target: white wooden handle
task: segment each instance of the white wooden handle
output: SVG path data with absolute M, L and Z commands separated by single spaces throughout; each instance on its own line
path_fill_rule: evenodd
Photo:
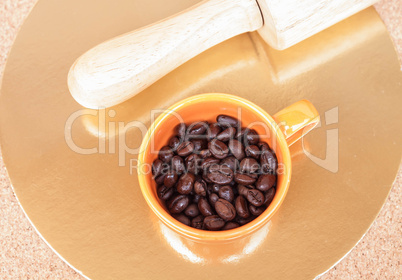
M 264 27 L 258 31 L 262 38 L 274 48 L 280 50 L 285 49 L 321 31 L 346 18 L 368 7 L 379 0 L 257 0 L 261 9 L 264 20 Z
M 207 0 L 183 12 L 164 20 L 107 41 L 93 48 L 78 58 L 71 68 L 68 77 L 68 83 L 71 94 L 82 105 L 89 108 L 109 107 L 125 101 L 143 90 L 166 74 L 198 54 L 215 45 L 225 40 L 242 33 L 259 29 L 264 23 L 256 0 Z

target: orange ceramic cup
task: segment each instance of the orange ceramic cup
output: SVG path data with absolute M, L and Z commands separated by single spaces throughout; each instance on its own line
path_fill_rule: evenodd
M 138 177 L 142 193 L 147 203 L 160 220 L 168 227 L 180 235 L 197 241 L 232 240 L 246 236 L 258 230 L 268 222 L 278 209 L 284 200 L 289 187 L 291 176 L 291 160 L 289 147 L 318 124 L 319 118 L 318 112 L 310 102 L 306 100 L 300 101 L 280 111 L 272 117 L 260 107 L 245 99 L 230 94 L 214 93 L 207 93 L 193 96 L 180 101 L 166 110 L 152 123 L 143 140 L 140 150 L 138 165 Z M 208 231 L 196 229 L 185 225 L 176 220 L 169 214 L 157 195 L 156 184 L 149 171 L 153 161 L 158 157 L 158 151 L 167 144 L 169 139 L 174 133 L 174 128 L 181 120 L 188 124 L 198 121 L 204 121 L 215 122 L 218 114 L 223 114 L 240 118 L 242 125 L 246 127 L 252 124 L 252 128 L 256 130 L 262 137 L 261 141 L 267 143 L 276 153 L 278 161 L 278 173 L 276 194 L 268 208 L 258 217 L 249 223 L 238 228 L 224 231 Z

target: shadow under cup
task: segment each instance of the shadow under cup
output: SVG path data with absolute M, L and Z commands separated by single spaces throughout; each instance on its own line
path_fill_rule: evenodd
M 247 100 L 233 95 L 211 93 L 198 95 L 182 100 L 172 106 L 159 116 L 151 126 L 144 138 L 140 149 L 138 175 L 141 189 L 145 199 L 152 210 L 165 225 L 177 233 L 192 240 L 207 241 L 232 240 L 246 236 L 256 231 L 265 225 L 279 208 L 288 190 L 291 172 L 291 161 L 288 146 L 284 136 L 271 116 L 258 106 Z M 241 126 L 255 129 L 261 137 L 260 141 L 265 142 L 275 151 L 278 162 L 278 171 L 276 193 L 274 199 L 266 210 L 254 220 L 238 228 L 222 231 L 209 231 L 192 228 L 181 223 L 172 217 L 166 209 L 165 204 L 157 197 L 157 185 L 149 171 L 153 162 L 158 156 L 158 151 L 167 144 L 169 140 L 174 134 L 174 128 L 181 122 L 188 124 L 199 121 L 216 122 L 216 117 L 221 114 L 228 115 L 241 120 Z

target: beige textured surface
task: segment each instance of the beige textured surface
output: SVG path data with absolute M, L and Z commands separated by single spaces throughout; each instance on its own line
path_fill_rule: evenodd
M 40 238 L 23 214 L 13 193 L 1 158 L 0 160 L 0 279 L 84 279 L 66 265 L 56 254 L 52 252 Z M 402 216 L 401 209 L 401 171 L 387 202 L 373 226 L 362 240 L 345 259 L 327 273 L 320 279 L 402 279 L 402 274 L 400 261 L 401 257 Z M 20 25 L 35 1 L 31 0 L 0 0 L 0 74 L 3 69 L 6 56 L 11 46 Z M 400 0 L 383 1 L 376 6 L 388 27 L 396 45 L 400 59 L 402 58 L 402 4 Z

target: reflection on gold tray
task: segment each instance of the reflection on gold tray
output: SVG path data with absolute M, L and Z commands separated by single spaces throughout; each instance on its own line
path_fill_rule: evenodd
M 370 8 L 283 52 L 276 51 L 267 46 L 256 33 L 240 35 L 203 53 L 169 74 L 133 99 L 107 110 L 83 110 L 68 94 L 66 79 L 69 67 L 77 56 L 101 41 L 152 22 L 190 6 L 198 1 L 170 1 L 167 7 L 162 0 L 140 1 L 119 1 L 118 5 L 111 1 L 61 1 L 40 0 L 21 30 L 13 48 L 5 71 L 0 102 L 1 142 L 4 159 L 17 196 L 32 222 L 47 241 L 65 260 L 88 277 L 95 279 L 218 279 L 226 278 L 311 279 L 327 270 L 351 249 L 368 229 L 382 206 L 392 185 L 400 162 L 402 134 L 399 128 L 402 80 L 397 58 L 385 28 L 374 9 Z M 127 147 L 135 148 L 141 144 L 141 130 L 129 128 L 123 135 L 123 126 L 132 121 L 140 121 L 149 127 L 151 110 L 164 108 L 185 97 L 204 92 L 226 92 L 244 97 L 261 106 L 270 114 L 300 99 L 309 99 L 321 113 L 322 124 L 308 135 L 303 142 L 292 147 L 293 171 L 292 182 L 286 200 L 267 227 L 243 244 L 210 248 L 181 239 L 160 223 L 145 203 L 140 191 L 135 172 L 130 176 L 130 163 L 138 157 L 116 147 L 124 134 Z M 72 141 L 81 148 L 97 148 L 99 153 L 84 155 L 71 151 L 64 136 L 66 120 L 76 111 L 83 114 L 72 125 Z

